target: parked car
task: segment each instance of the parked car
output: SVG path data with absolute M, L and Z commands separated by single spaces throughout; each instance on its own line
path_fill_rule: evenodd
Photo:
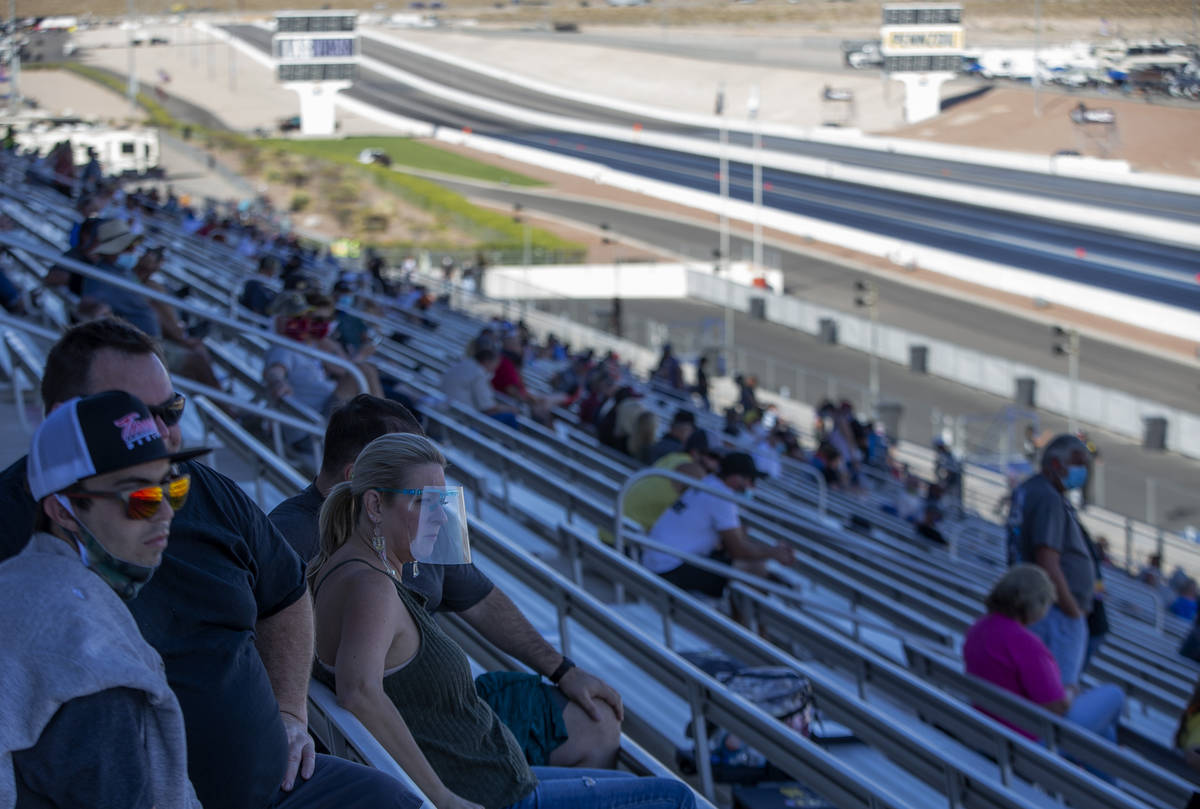
M 381 149 L 375 148 L 366 148 L 361 150 L 356 161 L 363 165 L 379 165 L 387 167 L 392 165 L 392 161 L 389 155 Z

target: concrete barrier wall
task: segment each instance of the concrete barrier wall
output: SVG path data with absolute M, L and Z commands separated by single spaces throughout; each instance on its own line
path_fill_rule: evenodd
M 628 263 L 573 265 L 539 265 L 528 267 L 499 267 L 491 269 L 485 276 L 484 295 L 499 300 L 561 298 L 588 299 L 607 299 L 612 297 L 681 299 L 688 297 L 688 276 L 714 277 L 717 273 L 712 265 L 673 263 Z M 757 274 L 747 262 L 733 262 L 729 269 L 729 279 L 738 287 L 752 287 L 756 276 L 765 275 L 767 283 L 781 290 L 783 279 L 780 270 Z M 769 290 L 754 289 L 761 296 L 774 296 Z
M 921 345 L 928 347 L 928 370 L 930 374 L 1008 399 L 1014 399 L 1017 378 L 1030 377 L 1036 381 L 1036 407 L 1067 417 L 1070 409 L 1070 380 L 1066 375 L 970 349 L 901 328 L 879 324 L 875 342 L 880 358 L 907 366 L 910 346 Z M 1076 395 L 1079 421 L 1137 440 L 1142 438 L 1145 417 L 1166 417 L 1169 449 L 1191 457 L 1200 457 L 1200 416 L 1145 398 L 1081 381 Z M 818 334 L 820 319 L 832 317 L 838 324 L 838 344 L 869 354 L 872 350 L 869 320 L 796 298 L 770 297 L 766 302 L 767 319 L 812 335 Z M 688 274 L 687 296 L 745 311 L 753 291 L 712 276 Z

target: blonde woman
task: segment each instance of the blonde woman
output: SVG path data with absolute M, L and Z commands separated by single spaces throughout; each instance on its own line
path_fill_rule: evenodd
M 488 705 L 476 693 L 467 656 L 425 611 L 421 596 L 400 584 L 402 566 L 412 564 L 419 577 L 421 561 L 436 547 L 444 560 L 467 547 L 461 489 L 446 486 L 444 456 L 430 440 L 414 434 L 389 434 L 370 443 L 356 459 L 351 479 L 334 487 L 322 507 L 320 519 L 321 549 L 312 574 L 316 631 L 317 677 L 335 688 L 339 702 L 355 714 L 440 809 L 534 809 L 615 809 L 629 805 L 644 809 L 691 809 L 695 800 L 686 785 L 670 779 L 642 779 L 620 772 L 528 766 L 517 742 Z

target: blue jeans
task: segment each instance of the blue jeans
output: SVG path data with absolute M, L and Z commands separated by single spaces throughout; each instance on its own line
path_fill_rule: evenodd
M 1081 673 L 1088 640 L 1088 633 L 1086 617 L 1068 618 L 1056 605 L 1052 605 L 1046 616 L 1041 620 L 1029 626 L 1030 630 L 1044 642 L 1058 664 L 1064 687 L 1078 684 Z
M 314 774 L 308 781 L 297 776 L 293 790 L 289 792 L 279 791 L 271 804 L 271 809 L 323 809 L 328 806 L 343 809 L 418 809 L 423 804 L 420 798 L 399 781 L 380 771 L 332 756 L 317 754 Z
M 1117 685 L 1105 684 L 1082 693 L 1073 701 L 1066 715 L 1067 719 L 1073 723 L 1089 730 L 1115 743 L 1117 739 L 1116 726 L 1124 701 L 1124 694 Z
M 507 809 L 635 809 L 695 809 L 694 795 L 686 784 L 669 778 L 641 778 L 625 772 L 554 767 L 532 767 L 540 782 L 534 791 Z

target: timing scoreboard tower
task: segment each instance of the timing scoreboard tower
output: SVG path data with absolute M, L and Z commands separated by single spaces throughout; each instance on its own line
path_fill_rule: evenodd
M 964 34 L 962 24 L 962 5 L 957 3 L 884 4 L 881 32 L 881 54 L 884 60 L 883 70 L 890 78 L 903 82 L 906 88 L 905 118 L 908 123 L 914 123 L 937 115 L 940 111 L 940 86 L 960 71 L 964 46 Z
M 359 48 L 356 32 L 356 11 L 309 11 L 279 12 L 276 16 L 276 29 L 272 42 L 272 52 L 276 62 L 278 79 L 285 88 L 297 92 L 300 97 L 300 133 L 312 136 L 328 136 L 334 134 L 336 121 L 334 101 L 336 93 L 350 87 L 356 76 Z

